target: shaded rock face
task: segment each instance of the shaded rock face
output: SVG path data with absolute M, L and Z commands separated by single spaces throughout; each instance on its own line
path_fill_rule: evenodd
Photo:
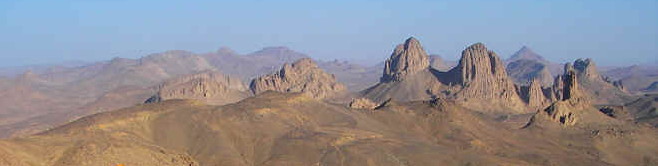
M 308 58 L 303 58 L 291 64 L 285 64 L 281 70 L 273 74 L 262 76 L 251 81 L 250 88 L 255 95 L 269 90 L 281 92 L 302 92 L 314 98 L 319 99 L 331 96 L 346 91 L 346 87 L 342 84 L 337 82 L 334 76 L 325 72 L 319 68 L 317 64 Z
M 380 81 L 383 82 L 399 81 L 403 79 L 409 75 L 412 75 L 418 72 L 426 69 L 430 67 L 429 61 L 429 57 L 422 47 L 419 41 L 412 37 L 407 39 L 404 44 L 401 44 L 396 47 L 390 58 L 386 60 L 385 64 L 384 73 Z
M 208 71 L 201 73 L 184 76 L 166 81 L 158 87 L 158 92 L 146 101 L 147 103 L 158 102 L 170 99 L 195 99 L 205 101 L 209 104 L 221 105 L 223 104 L 236 102 L 249 96 L 246 86 L 245 87 L 239 79 L 229 77 L 217 72 Z
M 519 107 L 523 105 L 516 91 L 515 85 L 506 73 L 504 64 L 494 52 L 490 51 L 481 43 L 477 43 L 470 46 L 464 50 L 458 66 L 452 69 L 450 72 L 457 76 L 463 89 L 456 94 L 458 99 L 478 99 L 489 100 L 489 102 L 496 102 L 503 103 L 508 106 L 515 107 Z
M 601 78 L 596 68 L 596 66 L 594 62 L 589 58 L 585 59 L 578 59 L 574 62 L 573 67 L 576 70 L 588 79 L 599 79 Z

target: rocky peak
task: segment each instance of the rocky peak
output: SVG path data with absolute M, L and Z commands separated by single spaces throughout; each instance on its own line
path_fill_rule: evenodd
M 251 90 L 255 95 L 269 90 L 283 92 L 301 92 L 311 96 L 311 97 L 320 99 L 345 91 L 346 89 L 344 85 L 337 82 L 335 76 L 327 73 L 320 69 L 316 63 L 309 58 L 305 58 L 298 60 L 291 64 L 285 64 L 280 71 L 272 74 L 259 77 L 253 80 L 250 85 Z
M 520 108 L 524 105 L 516 92 L 515 86 L 506 73 L 504 64 L 496 54 L 492 51 L 487 50 L 484 44 L 480 43 L 476 43 L 468 47 L 462 52 L 462 56 L 457 67 L 453 68 L 450 72 L 457 77 L 458 81 L 463 88 L 457 95 L 457 97 L 465 100 L 476 99 L 486 100 L 492 102 L 504 103 L 508 107 Z
M 429 57 L 417 39 L 410 37 L 404 43 L 397 46 L 391 55 L 390 58 L 385 61 L 384 73 L 380 81 L 383 82 L 399 81 L 402 80 L 409 75 L 412 75 L 418 72 L 426 69 L 430 67 L 429 61 Z

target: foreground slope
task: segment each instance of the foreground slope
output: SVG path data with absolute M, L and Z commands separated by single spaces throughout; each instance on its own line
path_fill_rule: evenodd
M 138 165 L 459 165 L 551 165 L 656 165 L 658 149 L 652 142 L 658 141 L 655 131 L 622 123 L 604 126 L 593 126 L 589 128 L 563 127 L 544 128 L 540 126 L 521 129 L 507 127 L 502 123 L 456 105 L 449 101 L 416 102 L 391 104 L 374 110 L 349 109 L 344 106 L 331 104 L 300 94 L 282 94 L 271 91 L 236 103 L 223 106 L 209 106 L 197 101 L 185 100 L 172 100 L 89 116 L 41 134 L 22 138 L 0 141 L 0 165 L 111 165 L 115 164 Z

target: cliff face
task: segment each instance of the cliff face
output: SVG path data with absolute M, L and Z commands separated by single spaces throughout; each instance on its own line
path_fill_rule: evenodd
M 317 64 L 308 58 L 303 58 L 291 64 L 285 64 L 281 70 L 272 74 L 259 77 L 253 80 L 250 85 L 250 89 L 255 95 L 270 90 L 281 92 L 302 92 L 314 98 L 319 99 L 331 96 L 346 91 L 346 87 L 342 84 L 337 82 L 334 76 L 325 72 L 319 68 Z
M 458 83 L 463 87 L 456 95 L 457 100 L 485 100 L 491 103 L 500 103 L 507 107 L 516 108 L 520 108 L 524 105 L 517 93 L 513 82 L 507 75 L 504 64 L 500 59 L 493 51 L 489 51 L 482 43 L 476 43 L 465 49 L 462 53 L 462 57 L 457 67 L 453 68 L 450 72 L 458 78 Z
M 170 99 L 195 99 L 207 102 L 209 104 L 221 105 L 223 104 L 236 102 L 249 96 L 246 88 L 239 79 L 226 76 L 218 72 L 203 72 L 203 73 L 188 75 L 166 81 L 158 87 L 158 92 L 154 96 L 147 100 L 147 102 L 157 102 Z
M 404 44 L 401 44 L 396 47 L 390 58 L 386 60 L 385 64 L 384 73 L 381 79 L 381 82 L 401 81 L 403 79 L 420 71 L 428 69 L 430 66 L 429 61 L 429 57 L 422 47 L 419 41 L 412 37 L 407 39 Z

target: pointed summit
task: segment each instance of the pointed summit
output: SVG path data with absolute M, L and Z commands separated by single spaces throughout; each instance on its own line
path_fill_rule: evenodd
M 523 46 L 523 47 L 512 55 L 512 56 L 506 61 L 511 62 L 519 60 L 532 60 L 547 64 L 549 62 L 540 55 L 534 52 L 533 50 L 526 46 Z
M 399 81 L 402 80 L 409 75 L 412 75 L 418 72 L 426 69 L 430 67 L 429 61 L 429 57 L 417 39 L 411 37 L 406 40 L 404 44 L 397 45 L 394 51 L 391 55 L 389 59 L 386 60 L 385 64 L 384 73 L 380 81 L 383 82 Z

